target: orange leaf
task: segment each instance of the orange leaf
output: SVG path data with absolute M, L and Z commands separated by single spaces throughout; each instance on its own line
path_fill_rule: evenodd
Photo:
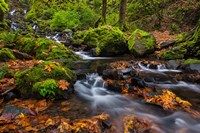
M 48 70 L 46 71 L 51 72 L 54 66 L 52 64 L 50 65 L 45 65 L 45 70 Z
M 69 83 L 65 80 L 60 80 L 58 84 L 59 84 L 59 88 L 62 90 L 68 90 L 69 88 Z
M 62 104 L 60 105 L 65 106 L 70 104 L 70 102 L 66 101 L 64 101 L 60 103 Z
M 66 112 L 70 110 L 70 108 L 62 108 L 61 111 Z
M 0 100 L 0 105 L 3 103 L 4 99 L 5 98 L 1 99 Z

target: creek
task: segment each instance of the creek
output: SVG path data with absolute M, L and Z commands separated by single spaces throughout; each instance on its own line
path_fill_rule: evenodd
M 85 78 L 77 81 L 74 85 L 75 90 L 80 100 L 86 102 L 90 107 L 92 111 L 92 114 L 96 114 L 107 113 L 111 116 L 112 121 L 117 119 L 127 114 L 134 115 L 143 120 L 151 124 L 155 131 L 161 133 L 170 133 L 174 132 L 179 133 L 185 132 L 190 133 L 198 133 L 200 129 L 200 120 L 195 118 L 191 116 L 187 113 L 180 111 L 166 111 L 157 106 L 149 104 L 137 99 L 127 97 L 123 95 L 116 92 L 110 91 L 105 84 L 105 82 L 102 77 L 97 74 L 99 73 L 90 73 L 86 74 Z M 188 83 L 184 81 L 179 81 L 175 79 L 170 79 L 171 75 L 174 75 L 182 72 L 182 70 L 174 69 L 169 69 L 163 64 L 158 64 L 156 68 L 152 69 L 149 64 L 145 66 L 139 61 L 134 61 L 138 63 L 138 68 L 132 68 L 143 72 L 147 75 L 151 77 L 156 77 L 154 81 L 145 81 L 145 86 L 154 88 L 154 87 L 162 89 L 163 88 L 168 88 L 173 91 L 189 98 L 190 98 L 190 95 L 196 94 L 196 100 L 200 94 L 200 85 L 192 83 Z M 89 60 L 92 62 L 101 62 L 100 65 L 103 65 L 103 62 L 112 62 L 113 58 L 106 57 L 102 58 L 100 57 L 90 57 L 88 54 L 84 55 L 86 53 L 80 52 L 76 52 L 77 54 L 82 56 L 84 60 Z M 122 132 L 121 126 L 119 126 L 123 124 L 118 119 L 117 121 L 118 129 L 117 129 L 119 133 Z M 161 79 L 158 77 L 165 77 Z
M 119 133 L 122 132 L 122 122 L 120 118 L 127 114 L 134 115 L 148 123 L 150 123 L 152 128 L 157 132 L 162 133 L 198 133 L 200 130 L 200 120 L 193 117 L 189 114 L 185 112 L 181 111 L 164 111 L 161 107 L 149 104 L 141 100 L 135 98 L 131 98 L 116 92 L 110 91 L 106 85 L 102 77 L 97 72 L 97 67 L 102 65 L 106 63 L 110 63 L 114 61 L 125 60 L 131 61 L 131 59 L 124 57 L 120 58 L 102 57 L 91 57 L 87 52 L 81 51 L 75 51 L 76 54 L 83 58 L 83 61 L 79 63 L 82 67 L 81 68 L 76 66 L 76 72 L 80 74 L 77 75 L 83 75 L 82 78 L 79 78 L 74 85 L 75 92 L 77 96 L 73 102 L 80 102 L 81 107 L 81 103 L 86 104 L 90 109 L 92 115 L 107 113 L 111 116 L 111 121 L 117 121 L 116 124 L 119 125 L 117 130 Z M 195 106 L 197 110 L 200 110 L 200 102 L 199 98 L 200 94 L 200 85 L 198 84 L 192 83 L 185 81 L 175 79 L 175 78 L 171 76 L 184 72 L 180 69 L 176 69 L 168 68 L 164 63 L 158 64 L 153 70 L 150 66 L 150 64 L 144 65 L 139 61 L 135 61 L 138 67 L 133 69 L 142 72 L 148 77 L 153 77 L 153 80 L 144 80 L 143 83 L 146 87 L 162 89 L 163 88 L 168 88 L 174 92 L 181 97 L 189 101 Z M 70 31 L 63 34 L 61 33 L 52 33 L 43 37 L 49 38 L 58 42 L 66 43 L 67 39 L 73 37 Z M 20 28 L 20 24 L 14 21 L 11 24 L 11 28 L 15 31 Z M 38 25 L 32 24 L 33 31 L 37 31 Z M 10 12 L 11 17 L 15 16 L 16 10 Z M 27 10 L 24 10 L 23 14 L 26 14 Z M 79 111 L 79 108 L 75 109 Z

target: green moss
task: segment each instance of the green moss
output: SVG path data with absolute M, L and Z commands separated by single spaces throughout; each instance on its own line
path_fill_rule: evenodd
M 85 35 L 86 33 L 86 31 L 79 31 L 75 32 L 76 33 L 72 36 L 74 37 L 70 39 L 70 43 L 75 46 L 78 45 L 79 45 L 83 44 Z
M 48 79 L 53 79 L 57 81 L 60 80 L 68 80 L 66 81 L 70 82 L 76 79 L 75 74 L 73 71 L 67 68 L 65 68 L 53 62 L 50 62 L 47 61 L 43 62 L 21 72 L 17 72 L 14 76 L 16 84 L 16 87 L 24 97 L 28 97 L 32 95 L 33 94 L 32 89 L 33 89 L 33 85 L 38 82 L 42 82 Z M 34 89 L 35 91 L 35 88 Z
M 35 83 L 32 88 L 32 91 L 35 92 L 40 92 L 38 93 L 44 97 L 51 98 L 55 97 L 56 93 L 55 92 L 57 88 L 58 90 L 58 86 L 55 80 L 53 79 L 47 79 L 47 80 L 40 82 Z
M 14 59 L 16 59 L 13 53 L 10 49 L 6 48 L 2 48 L 0 51 L 0 61 L 6 61 L 10 59 L 16 60 Z
M 36 52 L 35 53 L 36 43 L 35 41 L 37 40 L 33 38 L 28 38 L 24 37 L 22 38 L 21 39 L 17 41 L 17 44 L 15 48 L 22 52 L 28 53 L 32 55 L 34 55 Z
M 73 53 L 70 49 L 66 48 L 63 44 L 58 43 L 49 39 L 43 38 L 24 38 L 26 37 L 22 38 L 17 42 L 17 46 L 15 48 L 20 50 L 21 51 L 32 55 L 35 56 L 36 59 L 41 60 L 50 60 L 61 59 L 65 60 L 72 61 L 79 59 L 79 57 Z
M 3 63 L 4 64 L 0 64 L 0 79 L 13 77 L 14 71 L 12 69 L 8 68 L 8 65 Z
M 196 59 L 188 59 L 184 61 L 184 64 L 200 64 L 200 60 Z
M 22 37 L 20 35 L 8 32 L 3 32 L 1 33 L 0 34 L 0 42 L 6 46 L 6 47 L 13 48 L 17 40 L 18 40 Z
M 175 47 L 170 50 L 166 51 L 162 54 L 160 58 L 163 59 L 183 59 L 186 53 L 187 53 L 187 50 L 184 46 L 186 45 L 183 45 Z
M 175 42 L 177 43 L 174 48 L 170 49 L 171 50 L 166 51 L 161 55 L 161 59 L 180 59 L 187 58 L 185 59 L 190 58 L 195 58 L 199 59 L 200 57 L 200 44 L 199 46 L 200 42 L 200 24 L 198 25 L 197 26 L 193 35 L 189 34 L 185 34 L 181 35 L 177 41 Z
M 123 33 L 119 28 L 108 26 L 103 26 L 93 29 L 87 31 L 84 38 L 84 43 L 88 45 L 89 47 L 93 48 L 97 48 L 99 49 L 99 53 L 97 53 L 97 55 L 108 56 L 113 56 L 126 53 L 127 51 L 126 41 Z
M 128 38 L 128 47 L 131 53 L 136 56 L 142 56 L 149 53 L 153 51 L 156 45 L 156 42 L 154 37 L 150 33 L 143 31 L 139 29 L 138 29 L 134 31 L 132 35 Z

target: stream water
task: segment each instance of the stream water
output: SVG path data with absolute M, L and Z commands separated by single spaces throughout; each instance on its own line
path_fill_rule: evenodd
M 132 114 L 142 119 L 151 124 L 155 131 L 161 133 L 200 133 L 200 120 L 194 118 L 188 114 L 184 112 L 179 111 L 171 112 L 165 111 L 157 106 L 150 105 L 136 99 L 132 99 L 118 93 L 109 91 L 106 87 L 104 81 L 101 76 L 96 73 L 90 73 L 86 75 L 86 79 L 78 80 L 74 85 L 75 90 L 80 98 L 82 100 L 90 105 L 93 114 L 108 113 L 113 120 L 123 115 Z M 200 94 L 200 85 L 198 84 L 188 83 L 184 81 L 179 81 L 175 79 L 170 79 L 171 75 L 180 73 L 182 70 L 169 69 L 163 64 L 159 64 L 156 69 L 150 69 L 149 65 L 145 66 L 138 61 L 138 68 L 132 68 L 143 72 L 149 76 L 153 78 L 156 74 L 156 77 L 154 81 L 144 81 L 145 85 L 152 88 L 168 88 L 176 91 L 181 94 L 183 92 L 182 96 L 187 95 L 187 98 L 193 97 L 195 95 L 194 99 L 199 99 Z M 107 57 L 92 57 L 87 53 L 82 51 L 74 52 L 85 60 L 89 60 L 91 62 L 97 62 L 97 60 L 106 60 L 107 63 L 114 59 L 113 58 Z M 65 38 L 71 38 L 72 34 L 70 32 L 63 35 L 64 34 L 57 33 L 53 35 L 46 35 L 46 37 L 56 41 L 60 43 L 65 43 L 61 40 L 68 40 Z M 15 31 L 20 27 L 18 23 L 13 21 L 11 24 L 11 28 Z M 16 10 L 10 11 L 10 16 L 15 16 Z M 38 29 L 37 25 L 33 24 L 32 27 L 34 31 Z M 101 65 L 106 61 L 103 61 L 98 64 Z M 24 14 L 26 14 L 28 10 L 24 10 Z M 161 81 L 160 77 L 164 77 Z M 120 133 L 120 125 L 118 131 Z M 186 92 L 182 91 L 186 89 Z M 119 120 L 119 125 L 121 124 Z
M 104 81 L 101 76 L 96 73 L 89 73 L 91 74 L 86 74 L 86 78 L 82 80 L 77 81 L 74 86 L 75 90 L 78 94 L 79 97 L 90 105 L 92 110 L 94 114 L 98 112 L 99 113 L 108 113 L 113 120 L 123 115 L 132 114 L 142 119 L 151 124 L 155 131 L 161 133 L 198 133 L 200 130 L 200 121 L 194 118 L 188 114 L 184 112 L 178 111 L 172 112 L 168 112 L 163 110 L 159 107 L 147 104 L 136 99 L 132 99 L 120 94 L 113 92 L 109 91 L 106 87 Z M 166 88 L 178 90 L 186 89 L 193 93 L 200 93 L 200 86 L 197 84 L 188 83 L 184 81 L 176 81 L 165 78 L 165 80 L 150 82 L 145 82 L 146 86 L 153 87 L 162 88 Z M 156 69 L 150 69 L 149 65 L 145 66 L 138 62 L 138 71 L 142 71 L 150 76 L 154 76 L 155 74 L 160 75 L 166 77 L 170 74 L 176 74 L 181 72 L 183 70 L 167 69 L 164 64 L 158 64 Z M 82 55 L 85 54 L 81 52 L 81 56 L 85 59 L 95 59 L 86 55 Z M 121 132 L 120 125 L 118 131 Z

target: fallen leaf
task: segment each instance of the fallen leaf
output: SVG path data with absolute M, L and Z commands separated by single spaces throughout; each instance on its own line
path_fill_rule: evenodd
M 45 65 L 45 70 L 48 70 L 46 71 L 51 72 L 54 67 L 51 63 L 50 65 Z
M 64 101 L 60 103 L 62 104 L 60 105 L 65 106 L 70 104 L 70 102 L 66 101 Z
M 46 121 L 45 125 L 47 126 L 51 126 L 55 125 L 55 121 L 50 118 Z
M 59 84 L 59 88 L 62 90 L 68 90 L 69 86 L 69 83 L 65 80 L 61 80 L 57 83 Z
M 63 107 L 65 108 L 61 108 L 61 111 L 66 112 L 70 110 L 70 108 Z
M 3 103 L 4 99 L 3 97 L 1 100 L 0 98 L 0 105 Z
M 22 113 L 17 117 L 22 118 L 24 118 L 26 116 Z

